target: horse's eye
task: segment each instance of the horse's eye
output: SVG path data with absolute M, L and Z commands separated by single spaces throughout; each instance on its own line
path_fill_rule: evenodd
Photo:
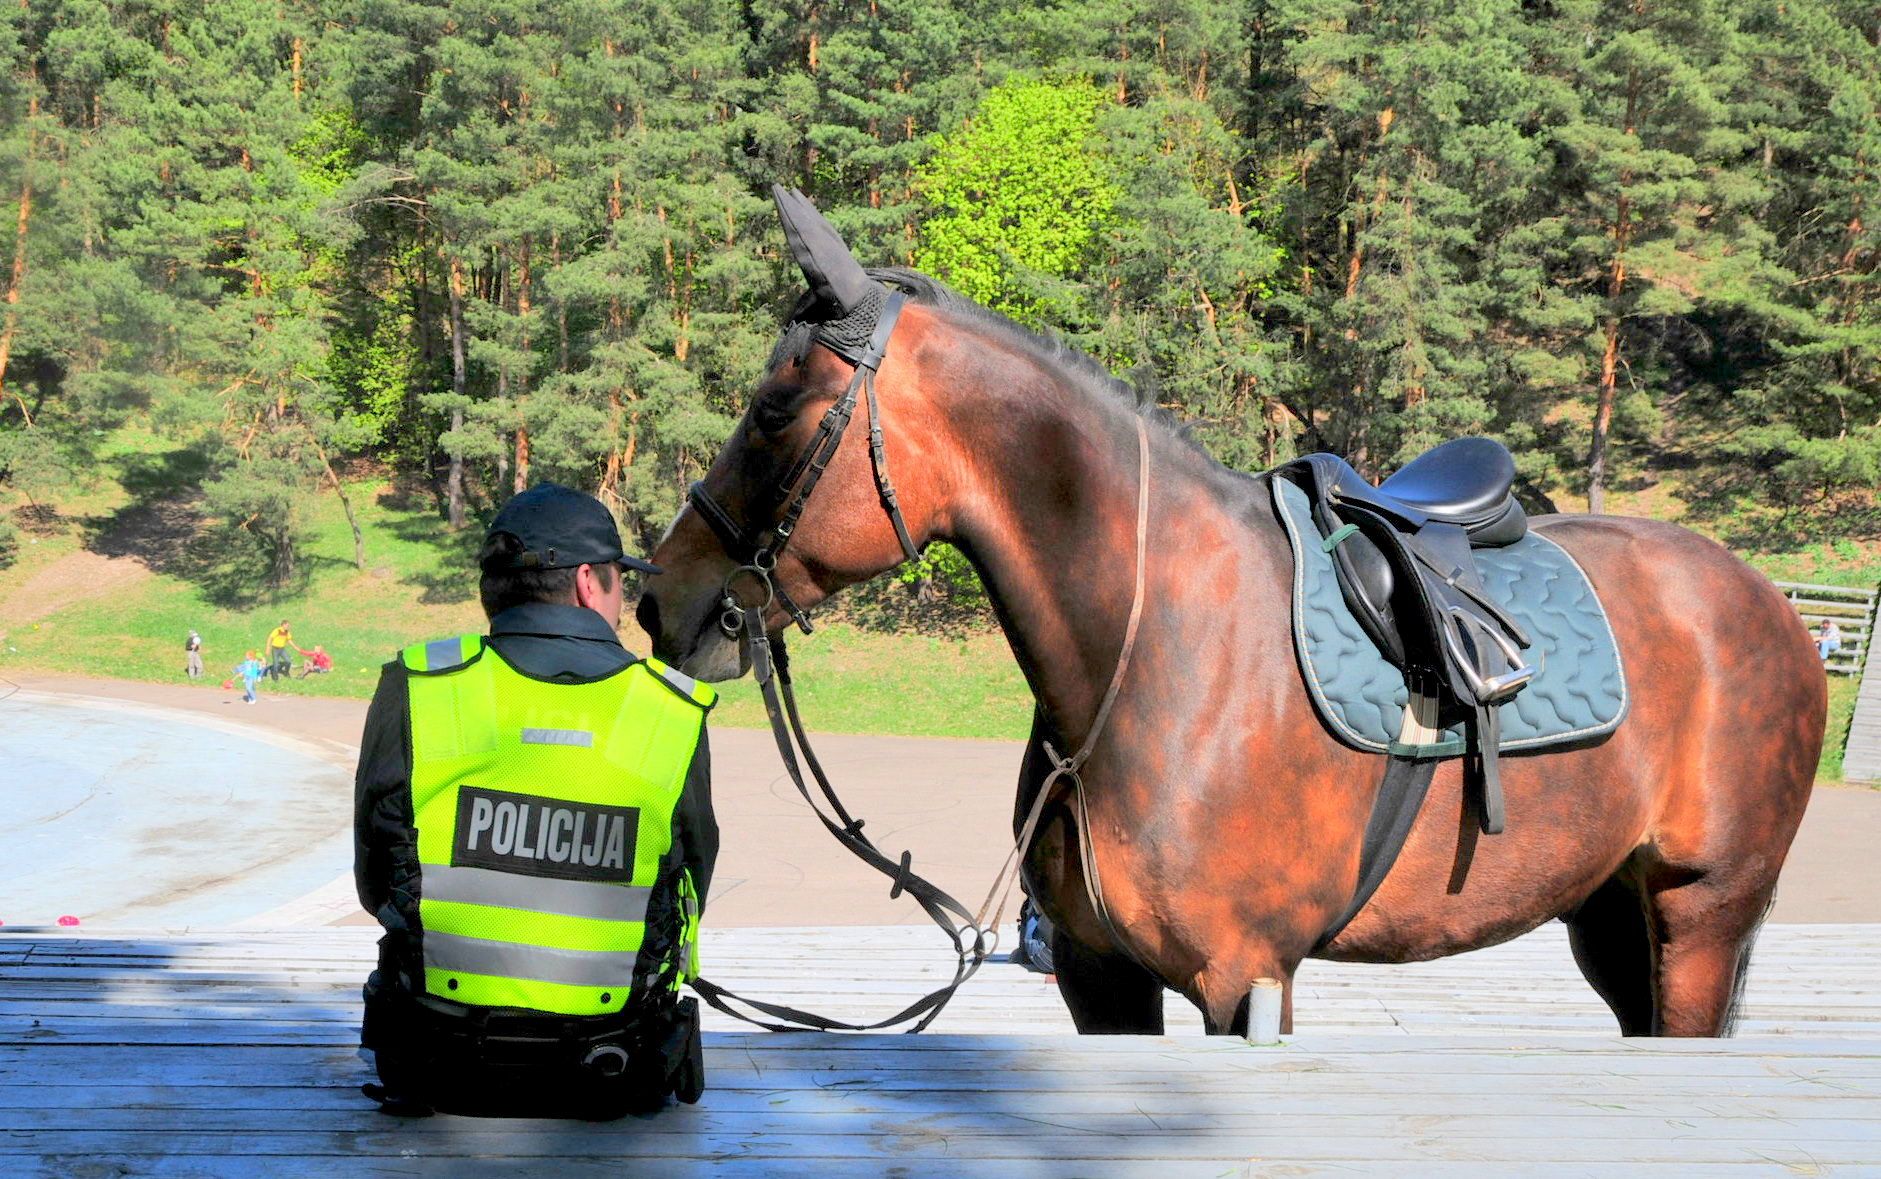
M 785 432 L 795 419 L 796 398 L 794 389 L 775 389 L 760 397 L 753 407 L 752 413 L 753 421 L 764 434 L 773 436 Z

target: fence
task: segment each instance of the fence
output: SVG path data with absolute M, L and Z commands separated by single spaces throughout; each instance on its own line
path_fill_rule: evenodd
M 1881 593 L 1875 587 L 1857 588 L 1800 583 L 1776 582 L 1813 633 L 1823 620 L 1833 620 L 1842 632 L 1842 647 L 1827 660 L 1826 669 L 1831 674 L 1859 675 L 1874 630 L 1877 598 Z

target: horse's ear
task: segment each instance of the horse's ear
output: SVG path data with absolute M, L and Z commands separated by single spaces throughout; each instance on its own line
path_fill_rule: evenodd
M 773 192 L 788 245 L 818 301 L 838 308 L 844 316 L 864 305 L 877 286 L 851 254 L 834 228 L 801 192 L 773 184 Z

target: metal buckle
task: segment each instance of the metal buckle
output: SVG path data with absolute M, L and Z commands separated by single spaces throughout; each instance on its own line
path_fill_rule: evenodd
M 591 1070 L 600 1076 L 610 1078 L 624 1074 L 629 1064 L 629 1055 L 622 1047 L 612 1044 L 606 1044 L 595 1047 L 587 1053 L 582 1062 L 583 1067 Z

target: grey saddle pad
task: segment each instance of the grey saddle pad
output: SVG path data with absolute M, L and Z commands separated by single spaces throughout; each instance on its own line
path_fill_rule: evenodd
M 1531 683 L 1500 710 L 1502 751 L 1533 750 L 1603 737 L 1619 724 L 1629 705 L 1623 667 L 1607 617 L 1584 571 L 1561 546 L 1533 532 L 1515 544 L 1501 549 L 1478 549 L 1472 554 L 1490 595 L 1524 627 L 1535 644 L 1526 652 L 1540 669 Z M 1307 494 L 1287 479 L 1271 479 L 1277 509 L 1295 554 L 1292 620 L 1296 653 L 1317 711 L 1340 740 L 1363 749 L 1385 753 L 1398 738 L 1408 694 L 1403 675 L 1381 655 L 1342 599 L 1332 561 L 1313 522 Z M 1462 731 L 1448 728 L 1438 744 L 1417 747 L 1418 754 L 1441 756 L 1464 751 Z

